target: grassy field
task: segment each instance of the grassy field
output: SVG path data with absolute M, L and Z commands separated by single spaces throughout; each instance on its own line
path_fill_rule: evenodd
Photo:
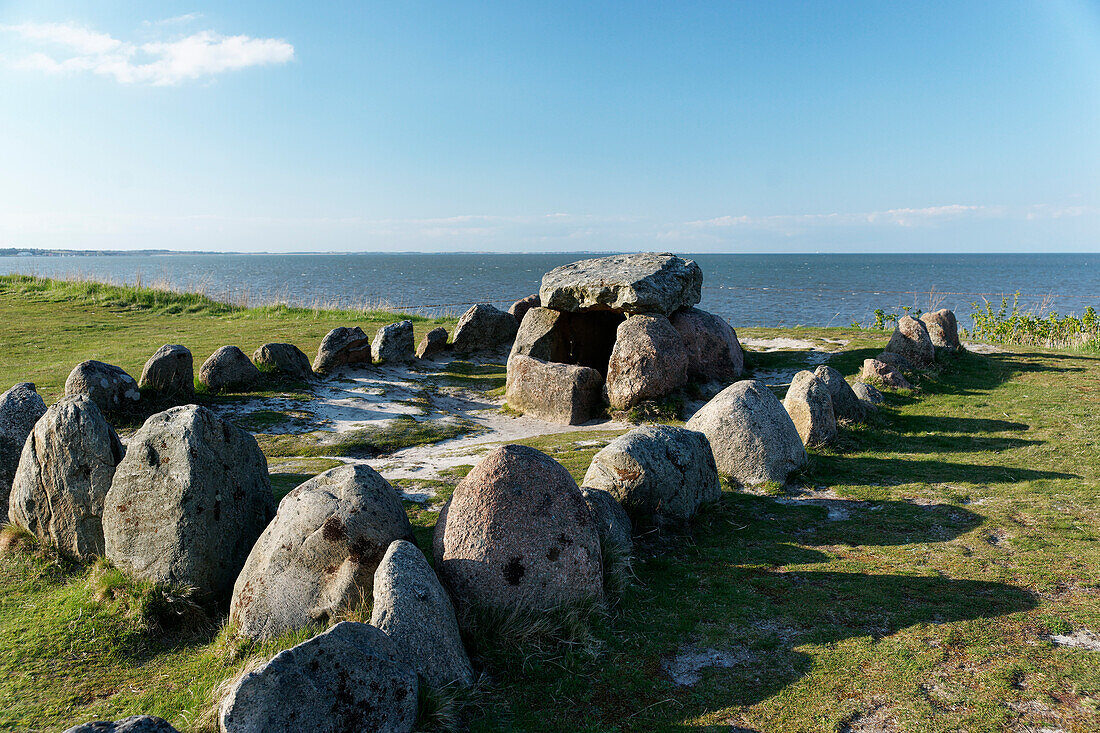
M 812 452 L 810 465 L 784 493 L 768 496 L 726 490 L 720 503 L 702 514 L 687 534 L 649 535 L 637 543 L 633 583 L 593 628 L 597 644 L 529 649 L 485 645 L 475 654 L 486 675 L 466 718 L 473 731 L 749 730 L 754 731 L 1094 731 L 1100 729 L 1100 652 L 1056 645 L 1050 635 L 1100 629 L 1100 438 L 1100 355 L 1028 349 L 948 360 L 910 396 L 895 396 L 865 425 L 845 428 L 839 446 Z M 182 730 L 207 730 L 214 688 L 248 662 L 302 638 L 283 639 L 256 650 L 225 639 L 218 619 L 163 628 L 149 610 L 148 590 L 105 579 L 103 568 L 73 566 L 32 551 L 10 551 L 0 558 L 0 730 L 58 730 L 76 722 L 143 712 L 164 716 Z M 198 363 L 218 346 L 234 342 L 248 352 L 265 341 L 286 339 L 312 354 L 324 333 L 335 325 L 361 325 L 369 332 L 393 316 L 265 309 L 247 311 L 206 303 L 38 289 L 0 277 L 0 391 L 21 380 L 36 381 L 49 398 L 56 398 L 72 365 L 85 358 L 101 358 L 137 374 L 148 355 L 166 341 L 190 346 Z M 850 376 L 886 342 L 883 333 L 801 328 L 781 335 L 851 339 L 829 363 Z M 584 445 L 588 434 L 549 435 L 527 442 L 552 454 L 580 480 L 596 448 Z M 748 363 L 761 370 L 799 365 L 804 353 L 750 353 Z M 428 550 L 435 512 L 409 504 L 419 543 Z M 281 490 L 330 464 L 307 457 Z M 776 330 L 752 329 L 756 338 L 780 335 Z M 417 321 L 417 336 L 435 322 Z M 690 685 L 673 682 L 670 669 Z

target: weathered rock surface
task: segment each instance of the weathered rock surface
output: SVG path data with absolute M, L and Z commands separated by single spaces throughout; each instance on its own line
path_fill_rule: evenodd
M 277 655 L 262 667 L 243 675 L 219 706 L 219 724 L 224 733 L 273 733 L 277 731 L 293 731 L 297 733 L 346 733 L 351 730 L 378 733 L 408 733 L 414 729 L 417 711 L 418 683 L 416 671 L 400 660 L 393 644 L 384 632 L 368 624 L 341 622 L 323 633 Z
M 893 389 L 902 389 L 909 390 L 913 389 L 912 385 L 892 366 L 876 359 L 865 359 L 861 374 L 861 380 L 877 386 Z
M 701 300 L 702 272 L 697 263 L 666 253 L 639 253 L 618 255 L 576 262 L 556 268 L 543 276 L 539 294 L 542 306 L 565 311 L 574 311 L 590 309 L 613 310 L 629 314 L 654 313 L 668 316 L 677 309 L 694 306 Z
M 375 570 L 391 541 L 412 537 L 412 529 L 398 493 L 374 470 L 362 464 L 339 466 L 318 475 L 295 488 L 281 502 L 274 520 L 262 532 L 235 581 L 230 609 L 230 621 L 243 637 L 261 640 L 306 627 L 310 622 L 328 623 L 340 613 L 369 600 Z
M 92 360 L 79 363 L 69 375 L 65 384 L 65 396 L 83 395 L 91 399 L 102 412 L 107 414 L 121 411 L 136 404 L 140 399 L 140 393 L 137 382 L 120 367 Z
M 823 382 L 830 393 L 835 419 L 857 422 L 863 419 L 865 415 L 865 407 L 851 387 L 840 372 L 833 367 L 823 364 L 814 369 L 814 375 Z
M 933 312 L 922 314 L 920 319 L 925 325 L 934 346 L 949 349 L 959 349 L 961 345 L 958 333 L 957 320 L 955 314 L 950 309 L 941 309 Z
M 398 657 L 415 669 L 431 687 L 438 689 L 448 685 L 469 686 L 474 678 L 469 659 L 463 645 L 453 605 L 422 552 L 411 542 L 400 540 L 390 544 L 374 575 L 371 625 L 384 631 L 394 644 Z
M 97 721 L 75 726 L 69 729 L 64 733 L 180 733 L 164 719 L 153 716 L 143 715 L 129 717 L 116 721 Z
M 548 362 L 570 363 L 570 342 L 568 330 L 568 314 L 547 308 L 533 307 L 527 311 L 523 321 L 520 325 L 511 349 L 511 356 L 522 355 Z
M 883 351 L 875 358 L 880 361 L 889 365 L 901 372 L 911 372 L 915 371 L 914 365 L 905 357 L 898 353 L 887 351 Z
M 371 345 L 370 340 L 360 327 L 337 327 L 329 332 L 321 342 L 313 364 L 313 370 L 320 375 L 330 372 L 340 366 L 351 364 L 371 364 Z
M 935 357 L 934 347 L 927 328 L 922 321 L 907 315 L 899 319 L 898 324 L 887 345 L 885 351 L 897 353 L 904 357 L 917 367 L 927 366 L 933 362 Z
M 770 482 L 784 483 L 790 473 L 806 464 L 807 456 L 796 427 L 778 399 L 762 381 L 742 380 L 726 388 L 705 405 L 687 422 L 686 428 L 703 432 L 709 440 L 718 470 L 742 485 L 752 486 Z
M 219 598 L 228 595 L 253 545 L 276 512 L 265 458 L 253 437 L 205 408 L 187 404 L 151 416 L 129 441 L 127 454 L 117 468 L 105 501 L 103 520 L 106 555 L 115 566 L 132 577 L 158 582 L 182 583 Z
M 8 498 L 24 445 L 35 424 L 46 413 L 46 406 L 33 383 L 26 382 L 15 385 L 0 396 L 0 520 L 6 519 L 8 512 Z
M 612 493 L 606 490 L 582 485 L 580 490 L 596 522 L 601 542 L 605 548 L 610 548 L 621 555 L 629 555 L 632 550 L 632 524 L 626 511 Z
M 199 381 L 211 390 L 216 391 L 231 388 L 245 388 L 257 382 L 261 375 L 257 367 L 242 350 L 235 346 L 228 345 L 219 348 L 204 361 L 199 370 Z
M 534 294 L 513 303 L 508 312 L 512 314 L 518 324 L 521 324 L 527 311 L 533 307 L 539 306 L 541 302 L 539 294 Z
M 442 353 L 448 350 L 448 334 L 445 328 L 441 327 L 436 327 L 427 332 L 421 341 L 417 348 L 416 353 L 417 358 L 424 359 L 432 359 L 438 354 Z
M 519 412 L 552 422 L 570 425 L 582 424 L 590 420 L 598 413 L 602 399 L 603 377 L 595 370 L 587 367 L 548 362 L 522 355 L 510 357 L 507 364 L 506 401 L 509 407 Z
M 413 323 L 409 320 L 383 326 L 376 332 L 371 348 L 373 362 L 402 363 L 411 361 L 416 358 L 413 327 Z
M 715 460 L 706 436 L 693 430 L 663 425 L 653 425 L 636 428 L 614 440 L 595 455 L 582 482 L 584 486 L 609 492 L 622 506 L 635 522 L 647 526 L 676 525 L 685 523 L 693 517 L 700 506 L 721 498 L 721 488 Z
M 168 344 L 159 348 L 145 364 L 138 383 L 139 387 L 154 390 L 164 396 L 179 396 L 188 397 L 194 393 L 194 373 L 192 353 L 185 346 Z
M 697 308 L 687 308 L 675 312 L 669 319 L 680 335 L 688 354 L 688 374 L 690 378 L 705 381 L 732 382 L 741 376 L 744 364 L 743 353 L 735 332 L 724 319 Z
M 784 399 L 783 404 L 805 445 L 817 446 L 833 443 L 837 437 L 837 426 L 832 401 L 828 387 L 812 372 L 803 369 L 795 375 Z
M 864 382 L 858 381 L 852 385 L 853 391 L 863 404 L 866 409 L 876 410 L 878 405 L 884 402 L 884 396 L 874 387 Z
M 616 409 L 627 409 L 643 401 L 663 398 L 688 381 L 688 355 L 678 332 L 664 316 L 638 315 L 629 317 L 619 325 L 607 372 L 607 394 L 611 406 Z
M 12 486 L 7 514 L 11 522 L 28 530 L 42 541 L 55 546 L 64 554 L 81 559 L 89 559 L 104 552 L 104 537 L 102 523 L 104 501 L 124 452 L 123 445 L 94 402 L 82 395 L 64 398 L 49 408 L 33 429 L 24 446 Z
M 294 379 L 307 380 L 314 376 L 308 356 L 295 345 L 287 343 L 267 343 L 258 348 L 251 358 L 257 367 L 262 367 Z
M 451 349 L 458 353 L 466 353 L 495 350 L 510 346 L 517 333 L 518 325 L 513 316 L 488 304 L 478 304 L 466 311 L 460 319 L 455 328 Z
M 490 451 L 457 486 L 445 513 L 437 523 L 435 533 L 435 566 L 457 606 L 503 610 L 519 609 L 542 610 L 603 597 L 600 537 L 595 521 L 576 483 L 563 467 L 538 450 L 518 445 L 507 445 Z

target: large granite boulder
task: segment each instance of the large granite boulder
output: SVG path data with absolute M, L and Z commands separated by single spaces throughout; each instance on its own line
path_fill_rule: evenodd
M 313 364 L 313 370 L 319 374 L 326 374 L 341 366 L 351 364 L 371 364 L 371 341 L 361 328 L 337 327 L 329 332 L 322 340 Z
M 743 353 L 734 330 L 724 319 L 697 308 L 686 308 L 675 312 L 669 319 L 680 335 L 688 354 L 688 374 L 690 378 L 702 381 L 732 382 L 741 376 L 744 366 Z
M 806 464 L 807 456 L 795 425 L 779 400 L 763 382 L 755 380 L 742 380 L 726 388 L 705 405 L 687 422 L 686 427 L 704 433 L 709 440 L 718 470 L 741 485 L 754 486 L 769 482 L 784 483 L 790 473 Z
M 865 359 L 860 376 L 862 381 L 866 382 L 879 387 L 890 389 L 910 390 L 914 388 L 898 370 L 891 365 L 876 359 Z
M 392 541 L 412 537 L 412 529 L 398 494 L 379 474 L 365 464 L 339 466 L 318 475 L 295 488 L 280 503 L 277 514 L 252 548 L 234 585 L 230 610 L 230 622 L 241 636 L 262 641 L 316 623 L 324 624 L 369 599 L 375 569 Z
M 881 392 L 873 386 L 861 381 L 856 381 L 852 386 L 853 392 L 860 400 L 866 410 L 876 410 L 878 405 L 883 403 L 885 399 Z
M 925 325 L 932 343 L 936 347 L 951 349 L 959 349 L 961 345 L 959 339 L 956 315 L 950 309 L 941 309 L 936 311 L 921 315 L 920 319 Z
M 436 327 L 427 332 L 418 346 L 416 352 L 416 357 L 420 359 L 433 359 L 436 355 L 447 351 L 449 347 L 448 342 L 448 334 L 445 328 L 441 327 Z
M 606 550 L 611 550 L 610 556 L 628 557 L 632 550 L 633 525 L 626 511 L 612 493 L 606 490 L 593 487 L 581 486 L 580 490 L 596 522 L 601 542 L 605 550 L 603 557 L 607 558 L 609 554 Z
M 898 320 L 898 324 L 884 351 L 898 353 L 917 367 L 927 366 L 933 362 L 935 357 L 935 350 L 927 328 L 922 321 L 907 315 Z
M 219 348 L 204 361 L 199 370 L 199 381 L 209 389 L 213 391 L 235 388 L 246 388 L 258 381 L 261 375 L 260 371 L 242 350 L 235 346 L 228 345 Z
M 374 575 L 371 625 L 384 631 L 395 645 L 398 657 L 414 668 L 432 688 L 439 689 L 449 685 L 469 686 L 474 681 L 473 671 L 462 641 L 452 602 L 420 549 L 411 542 L 398 539 L 389 546 Z
M 576 483 L 565 469 L 548 456 L 532 448 L 509 444 L 488 452 L 457 486 L 445 514 L 441 514 L 435 530 L 435 568 L 460 609 L 519 610 L 548 610 L 565 605 L 602 599 L 602 568 L 598 527 Z
M 599 412 L 602 399 L 603 378 L 596 370 L 581 366 L 548 362 L 522 355 L 514 355 L 507 361 L 506 400 L 509 407 L 517 411 L 548 421 L 569 425 L 582 424 L 592 419 Z
M 413 323 L 409 319 L 381 327 L 377 332 L 373 340 L 371 349 L 373 362 L 402 363 L 409 362 L 416 358 Z
M 534 307 L 529 309 L 520 325 L 511 349 L 511 356 L 522 355 L 548 362 L 570 363 L 570 340 L 568 330 L 568 314 L 547 308 Z
M 512 304 L 509 309 L 509 313 L 513 316 L 518 324 L 521 324 L 528 310 L 532 308 L 540 305 L 540 297 L 537 293 L 517 301 Z
M 65 731 L 65 733 L 178 733 L 178 731 L 166 721 L 158 717 L 146 715 L 128 717 L 117 721 L 97 721 L 75 726 Z
M 269 371 L 275 372 L 290 378 L 300 380 L 308 380 L 314 376 L 308 356 L 295 345 L 288 343 L 266 343 L 260 347 L 253 353 L 252 360 L 257 367 Z
M 368 624 L 341 622 L 323 633 L 277 655 L 261 667 L 244 675 L 232 688 L 219 707 L 219 726 L 224 733 L 273 733 L 277 731 L 293 731 L 297 733 L 347 733 L 351 731 L 378 733 L 408 733 L 414 729 L 418 704 L 418 683 L 416 671 L 400 659 L 393 644 L 384 632 Z
M 611 310 L 629 314 L 655 313 L 668 316 L 678 309 L 696 305 L 701 300 L 702 272 L 697 263 L 666 253 L 639 253 L 618 255 L 575 262 L 556 268 L 543 276 L 540 291 L 541 306 L 565 311 L 594 310 Z
M 11 522 L 28 530 L 43 542 L 57 547 L 63 554 L 80 559 L 90 559 L 105 552 L 102 522 L 104 502 L 116 470 L 125 452 L 121 442 L 96 405 L 84 395 L 64 398 L 50 407 L 36 424 L 24 446 L 11 490 L 7 515 Z
M 834 415 L 836 419 L 857 422 L 863 419 L 865 415 L 865 407 L 841 373 L 833 367 L 823 364 L 814 369 L 814 374 L 827 388 L 831 398 Z
M 874 358 L 893 367 L 900 372 L 904 373 L 917 371 L 914 366 L 905 356 L 895 352 L 884 351 Z
M 140 401 L 140 392 L 137 382 L 120 367 L 95 360 L 88 360 L 77 365 L 71 372 L 65 382 L 65 396 L 86 396 L 94 402 L 101 412 L 108 414 L 123 411 Z
M 721 495 L 721 487 L 713 453 L 705 435 L 688 429 L 663 425 L 650 425 L 636 428 L 614 440 L 595 455 L 582 482 L 585 487 L 606 490 L 617 500 L 636 523 L 648 526 L 681 525 L 691 519 L 703 504 L 718 500 Z
M 218 599 L 227 596 L 258 537 L 276 513 L 266 460 L 252 436 L 199 405 L 175 407 L 150 417 L 129 441 L 126 457 L 118 466 L 104 503 L 103 526 L 107 558 L 125 573 L 137 579 L 189 585 Z
M 500 310 L 489 304 L 477 304 L 466 311 L 459 320 L 455 328 L 452 343 L 452 350 L 461 354 L 482 351 L 492 351 L 508 347 L 512 344 L 519 326 L 512 315 Z
M 46 405 L 33 384 L 27 382 L 16 384 L 0 396 L 0 521 L 7 517 L 8 498 L 24 445 L 35 424 L 46 412 Z
M 607 391 L 609 404 L 616 409 L 627 409 L 643 401 L 661 399 L 688 382 L 688 355 L 678 332 L 664 316 L 638 315 L 629 317 L 619 325 L 607 372 Z
M 812 372 L 803 369 L 795 375 L 783 401 L 783 405 L 794 424 L 804 445 L 817 446 L 830 444 L 836 441 L 838 432 L 831 396 L 828 387 Z
M 185 346 L 168 344 L 159 348 L 144 365 L 138 384 L 140 388 L 147 388 L 167 397 L 181 396 L 190 397 L 194 391 L 194 373 L 192 353 Z

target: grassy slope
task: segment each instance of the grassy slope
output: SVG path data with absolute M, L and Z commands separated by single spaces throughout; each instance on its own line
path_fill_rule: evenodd
M 544 656 L 497 650 L 490 658 L 493 683 L 473 728 L 570 731 L 730 729 L 834 731 L 891 718 L 900 730 L 996 730 L 1051 726 L 1084 732 L 1100 728 L 1100 653 L 1054 647 L 1043 634 L 1100 626 L 1096 495 L 1100 484 L 1100 451 L 1094 427 L 1100 406 L 1100 357 L 1031 351 L 1017 354 L 968 355 L 925 383 L 917 398 L 894 397 L 868 426 L 846 431 L 838 449 L 816 452 L 802 482 L 866 502 L 848 507 L 849 518 L 828 522 L 825 509 L 730 491 L 684 536 L 651 537 L 639 547 L 636 583 L 596 632 L 603 641 L 602 653 Z M 150 711 L 188 730 L 211 699 L 212 688 L 244 662 L 211 630 L 188 634 L 146 632 L 127 618 L 117 602 L 98 601 L 88 572 L 16 553 L 0 559 L 0 729 L 55 729 L 86 718 Z M 184 342 L 201 358 L 223 343 L 236 342 L 247 351 L 266 340 L 291 340 L 310 354 L 328 327 L 353 321 L 342 316 L 252 312 L 182 314 L 55 302 L 1 290 L 0 388 L 31 378 L 54 397 L 74 362 L 95 356 L 135 371 L 161 342 Z M 704 669 L 695 687 L 676 687 L 661 671 L 662 660 L 692 645 L 729 652 L 730 667 Z M 577 448 L 575 435 L 535 439 L 580 478 L 595 448 Z M 830 363 L 851 375 L 882 340 L 851 334 L 860 338 Z M 434 513 L 412 509 L 420 543 L 427 548 Z M 755 356 L 760 367 L 784 367 L 791 354 Z

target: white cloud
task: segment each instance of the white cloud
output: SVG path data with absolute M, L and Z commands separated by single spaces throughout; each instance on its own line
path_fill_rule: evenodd
M 905 227 L 933 225 L 944 222 L 969 218 L 996 218 L 1008 216 L 1013 213 L 1009 207 L 953 204 L 949 205 L 915 208 L 903 208 L 857 213 L 832 213 L 754 216 L 747 215 L 719 217 L 688 222 L 687 226 L 699 229 L 711 229 L 740 227 L 795 232 L 811 227 L 873 225 L 891 225 Z
M 124 84 L 142 83 L 162 86 L 214 76 L 221 73 L 251 67 L 287 63 L 294 58 L 294 47 L 283 39 L 255 38 L 243 35 L 225 36 L 212 31 L 203 31 L 173 40 L 142 43 L 125 42 L 108 35 L 70 24 L 48 23 L 24 23 L 13 25 L 0 25 L 0 29 L 17 34 L 29 42 L 54 46 L 67 53 L 37 51 L 11 62 L 14 67 L 51 73 L 88 72 L 111 77 Z

